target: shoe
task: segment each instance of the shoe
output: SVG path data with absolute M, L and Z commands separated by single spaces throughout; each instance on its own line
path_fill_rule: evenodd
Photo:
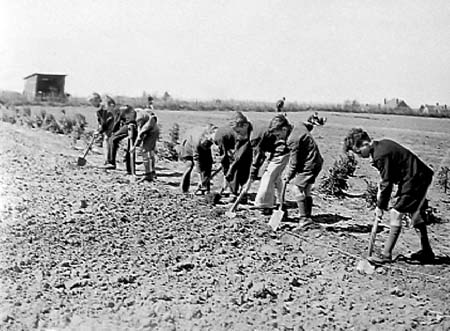
M 368 261 L 373 264 L 377 265 L 381 265 L 391 263 L 393 262 L 391 257 L 390 256 L 386 256 L 382 254 L 381 254 L 377 256 L 371 256 L 367 258 Z
M 112 164 L 109 163 L 105 165 L 101 168 L 108 170 L 112 170 L 116 169 L 116 166 Z
M 428 252 L 423 250 L 418 250 L 420 251 L 411 254 L 410 259 L 413 260 L 419 261 L 422 263 L 433 262 L 435 258 L 435 256 L 433 252 L 431 251 Z
M 320 224 L 314 222 L 311 218 L 307 217 L 301 217 L 299 221 L 299 226 L 298 224 L 299 229 L 304 230 L 309 230 L 318 229 L 321 227 Z

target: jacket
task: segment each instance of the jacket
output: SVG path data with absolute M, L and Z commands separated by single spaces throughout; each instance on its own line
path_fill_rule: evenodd
M 418 157 L 413 153 L 399 144 L 389 139 L 382 140 L 373 142 L 371 151 L 372 161 L 372 165 L 379 171 L 381 178 L 379 187 L 380 191 L 379 198 L 377 202 L 377 206 L 382 209 L 387 209 L 392 192 L 392 188 L 394 184 L 398 185 L 397 195 L 409 194 L 414 195 L 423 187 L 422 183 L 430 181 L 433 175 L 433 171 Z
M 322 168 L 323 160 L 318 147 L 310 132 L 313 126 L 308 126 L 302 123 L 294 127 L 287 140 L 287 144 L 290 155 L 289 163 L 286 175 L 290 181 L 297 173 L 310 172 L 316 173 Z

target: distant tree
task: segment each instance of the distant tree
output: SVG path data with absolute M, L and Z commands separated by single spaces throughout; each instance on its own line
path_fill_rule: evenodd
M 163 97 L 162 96 L 163 101 L 167 101 L 171 99 L 172 98 L 170 94 L 166 91 L 165 90 Z

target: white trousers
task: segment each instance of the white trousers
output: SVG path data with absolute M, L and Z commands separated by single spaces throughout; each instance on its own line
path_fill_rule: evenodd
M 288 163 L 289 159 L 289 154 L 280 156 L 274 157 L 270 160 L 268 165 L 261 179 L 259 188 L 256 196 L 254 205 L 261 208 L 273 208 L 276 202 L 275 191 L 276 189 L 278 199 L 280 198 L 282 186 L 282 175 L 284 170 Z

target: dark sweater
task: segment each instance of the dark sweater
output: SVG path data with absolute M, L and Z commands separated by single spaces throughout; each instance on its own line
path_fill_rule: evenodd
M 380 189 L 381 194 L 377 206 L 382 209 L 387 209 L 392 191 L 392 187 L 394 184 L 398 185 L 397 196 L 404 195 L 404 194 L 415 195 L 420 198 L 420 192 L 423 188 L 423 183 L 429 183 L 433 175 L 433 171 L 425 163 L 409 150 L 392 140 L 384 139 L 379 141 L 374 141 L 371 152 L 374 167 L 379 171 L 381 176 Z
M 306 172 L 317 172 L 323 166 L 323 159 L 320 153 L 319 149 L 310 132 L 313 127 L 302 123 L 294 127 L 288 138 L 287 143 L 290 153 L 289 163 L 286 176 L 291 180 L 296 174 Z

